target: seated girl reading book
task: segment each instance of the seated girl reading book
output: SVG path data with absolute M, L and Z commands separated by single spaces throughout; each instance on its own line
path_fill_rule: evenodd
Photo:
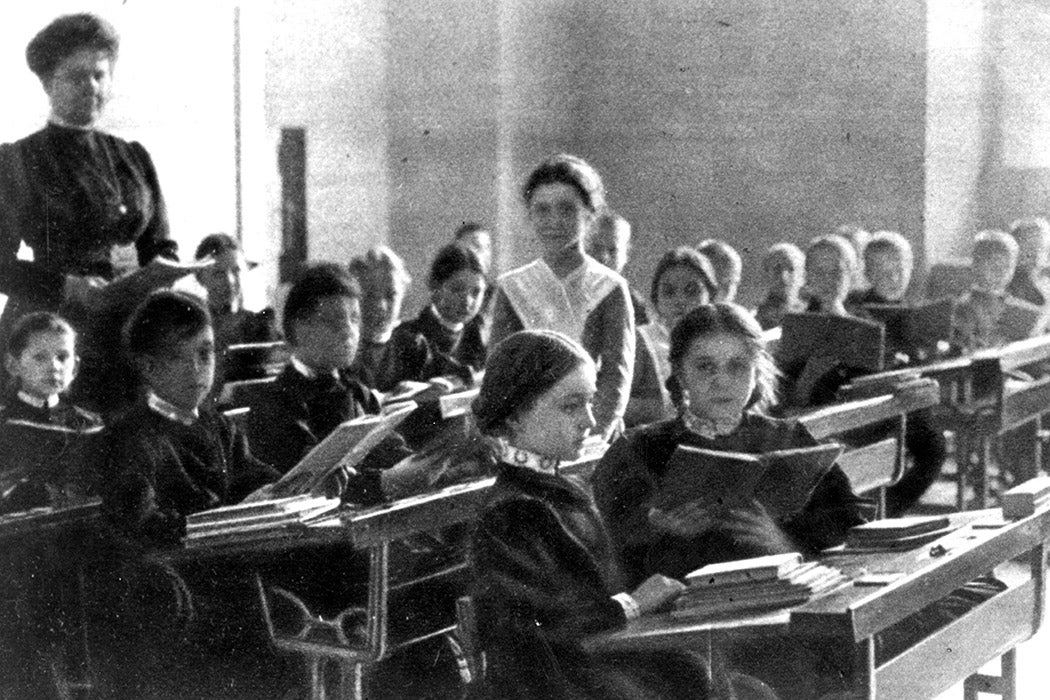
M 475 583 L 473 591 L 481 639 L 487 658 L 484 697 L 547 698 L 707 697 L 711 692 L 705 673 L 692 657 L 682 654 L 590 656 L 581 649 L 582 637 L 621 625 L 628 619 L 655 610 L 670 601 L 684 586 L 661 575 L 649 577 L 628 589 L 622 588 L 613 550 L 595 506 L 582 485 L 559 470 L 560 462 L 578 458 L 585 438 L 595 426 L 592 404 L 596 390 L 596 365 L 582 347 L 568 337 L 552 331 L 523 331 L 507 337 L 491 353 L 474 411 L 480 430 L 501 440 L 501 461 L 490 500 L 479 516 L 470 547 Z

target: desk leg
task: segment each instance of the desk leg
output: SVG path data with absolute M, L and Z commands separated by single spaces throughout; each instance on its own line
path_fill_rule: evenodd
M 981 437 L 978 441 L 977 463 L 974 471 L 975 479 L 974 485 L 976 509 L 982 509 L 987 508 L 988 494 L 989 471 L 992 461 L 991 457 L 994 445 L 995 437 Z
M 864 698 L 868 700 L 874 700 L 876 695 L 875 658 L 875 640 L 873 636 L 856 644 L 854 648 L 854 664 L 853 697 Z

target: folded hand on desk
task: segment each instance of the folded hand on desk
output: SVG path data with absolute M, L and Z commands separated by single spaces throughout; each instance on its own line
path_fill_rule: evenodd
M 654 507 L 649 509 L 648 516 L 649 522 L 656 528 L 665 532 L 682 537 L 695 537 L 715 527 L 724 517 L 725 509 L 720 506 L 716 506 L 700 501 L 691 501 L 671 510 L 664 510 Z

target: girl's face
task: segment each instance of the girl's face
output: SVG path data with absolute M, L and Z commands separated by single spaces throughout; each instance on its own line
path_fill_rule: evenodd
M 753 359 L 744 339 L 728 333 L 717 332 L 712 334 L 699 336 L 693 342 L 682 361 L 677 376 L 681 386 L 688 396 L 691 413 L 700 419 L 720 422 L 739 419 L 746 407 L 756 387 L 756 372 Z
M 815 247 L 807 252 L 805 272 L 807 288 L 811 294 L 827 305 L 844 301 L 849 291 L 851 282 L 851 273 L 838 251 L 828 246 L 821 245 Z
M 566 461 L 579 458 L 584 440 L 595 425 L 592 409 L 593 400 L 596 390 L 596 372 L 593 364 L 588 362 L 578 366 L 540 397 L 532 407 L 508 421 L 511 434 L 509 438 L 510 445 L 544 456 Z
M 17 379 L 20 390 L 36 398 L 45 399 L 58 394 L 66 390 L 74 378 L 77 365 L 74 336 L 68 332 L 55 330 L 36 333 L 29 337 L 29 341 L 18 357 L 6 356 L 6 368 L 9 374 Z
M 473 319 L 480 310 L 485 297 L 486 282 L 483 276 L 471 270 L 462 269 L 432 289 L 432 302 L 442 318 L 449 323 L 466 323 Z
M 528 218 L 536 236 L 543 248 L 544 255 L 552 255 L 560 253 L 569 248 L 580 248 L 584 234 L 590 226 L 594 217 L 593 213 L 586 205 L 576 189 L 570 185 L 562 183 L 548 183 L 536 187 L 528 204 Z
M 794 264 L 790 258 L 784 255 L 774 255 L 766 259 L 763 264 L 763 271 L 766 278 L 767 289 L 771 294 L 785 298 L 797 294 L 805 280 L 804 270 Z
M 709 303 L 709 295 L 702 276 L 694 269 L 685 265 L 675 265 L 664 271 L 657 285 L 656 310 L 667 327 L 672 328 L 679 319 L 693 309 Z
M 382 341 L 388 338 L 399 320 L 406 289 L 391 273 L 383 269 L 375 269 L 361 278 L 362 298 L 360 305 L 362 335 L 369 340 Z
M 902 257 L 900 253 L 894 250 L 877 250 L 865 255 L 865 274 L 877 295 L 889 301 L 898 301 L 903 298 L 910 280 L 910 268 Z
M 1010 254 L 1006 252 L 992 251 L 984 251 L 984 254 L 975 254 L 972 265 L 972 273 L 974 277 L 974 284 L 978 289 L 995 294 L 1001 294 L 1007 289 L 1015 271 L 1015 266 L 1012 262 Z
M 151 390 L 160 398 L 180 408 L 192 411 L 198 407 L 210 391 L 214 380 L 215 362 L 215 347 L 213 330 L 210 326 L 191 337 L 169 343 L 162 353 L 144 359 L 144 375 Z

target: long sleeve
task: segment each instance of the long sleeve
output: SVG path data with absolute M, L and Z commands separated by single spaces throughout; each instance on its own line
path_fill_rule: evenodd
M 130 142 L 129 149 L 136 157 L 140 168 L 153 197 L 153 211 L 143 232 L 136 240 L 136 247 L 139 265 L 143 267 L 156 257 L 177 258 L 177 244 L 170 236 L 166 205 L 159 182 L 156 170 L 147 150 L 137 142 Z
M 276 385 L 252 404 L 248 414 L 247 437 L 253 455 L 284 473 L 291 469 L 323 436 L 316 435 L 309 425 L 309 417 L 304 408 L 290 401 L 284 401 Z
M 588 317 L 584 328 L 582 344 L 599 364 L 594 412 L 597 425 L 596 432 L 607 436 L 620 425 L 629 400 L 634 370 L 636 344 L 633 308 L 626 285 L 620 284 L 613 288 Z
M 566 530 L 550 506 L 536 499 L 522 499 L 500 503 L 483 514 L 474 536 L 472 562 L 477 580 L 477 599 L 487 622 L 503 632 L 532 628 L 544 638 L 558 645 L 576 645 L 583 635 L 610 628 L 626 621 L 623 609 L 611 596 L 619 591 L 607 590 L 602 575 L 602 566 L 583 543 Z
M 280 473 L 272 466 L 254 456 L 249 448 L 246 437 L 234 422 L 224 416 L 218 416 L 223 423 L 227 437 L 230 467 L 230 487 L 228 497 L 229 502 L 238 502 L 257 489 L 280 478 Z
M 655 361 L 649 348 L 636 332 L 636 347 L 634 368 L 629 399 L 624 416 L 624 421 L 627 428 L 651 423 L 669 418 L 666 411 L 660 376 Z
M 489 340 L 490 347 L 494 347 L 502 340 L 513 333 L 524 330 L 524 326 L 503 290 L 497 289 L 495 296 L 492 325 Z

